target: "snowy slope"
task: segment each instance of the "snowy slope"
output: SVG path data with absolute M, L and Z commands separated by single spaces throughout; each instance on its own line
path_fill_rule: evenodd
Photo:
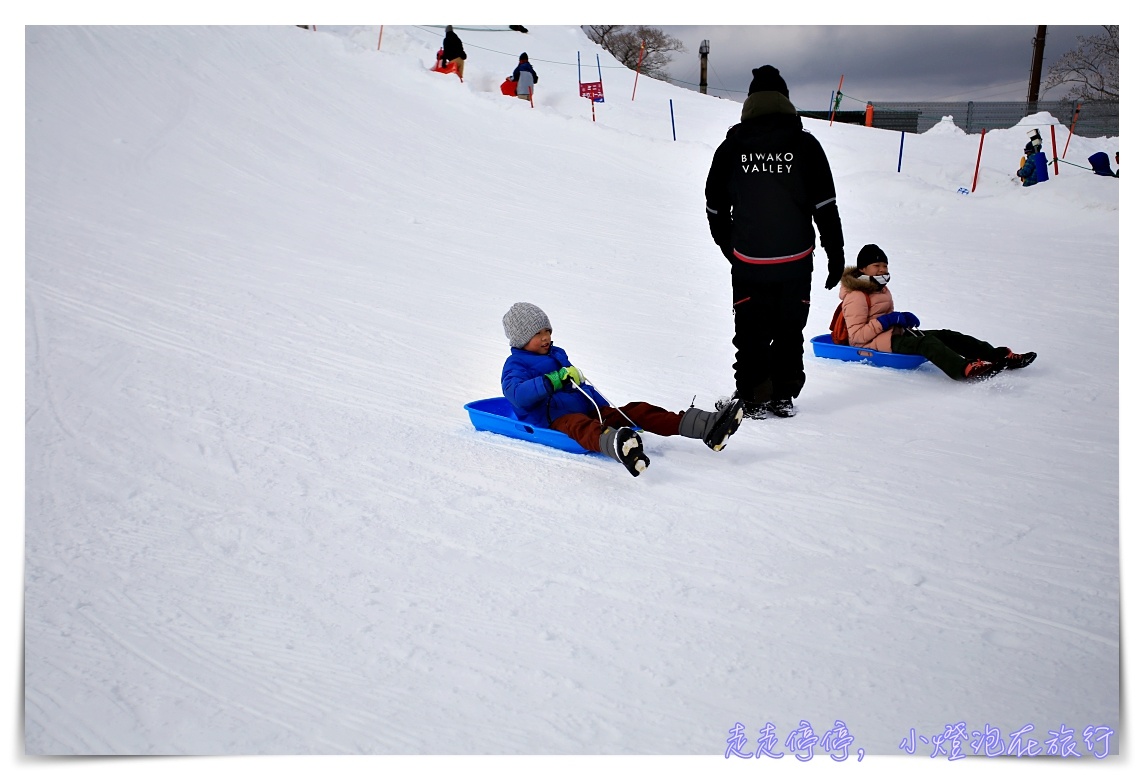
M 518 299 L 539 304 L 553 320 L 556 340 L 611 400 L 707 406 L 733 389 L 729 275 L 703 219 L 703 183 L 712 153 L 742 106 L 641 78 L 600 54 L 607 100 L 593 114 L 576 89 L 578 51 L 591 81 L 598 51 L 576 27 L 466 33 L 467 79 L 428 73 L 441 29 L 387 26 L 378 52 L 378 28 L 27 27 L 26 51 L 24 742 L 28 754 L 723 754 L 731 727 L 745 724 L 749 750 L 768 721 L 782 739 L 806 719 L 820 735 L 841 719 L 866 754 L 896 754 L 911 728 L 930 736 L 957 722 L 1049 739 L 1049 729 L 1099 725 L 1120 731 L 1118 181 L 1091 175 L 1084 159 L 1119 140 L 1073 138 L 1057 179 L 1024 191 L 1012 179 L 1030 127 L 1049 139 L 1050 116 L 986 135 L 976 192 L 967 197 L 981 140 L 946 124 L 903 141 L 898 133 L 805 120 L 832 160 L 850 260 L 866 242 L 888 251 L 896 301 L 931 327 L 951 327 L 1040 356 L 1034 366 L 975 385 L 954 384 L 931 365 L 909 373 L 811 357 L 797 418 L 747 423 L 721 454 L 688 439 L 647 437 L 652 468 L 637 480 L 604 458 L 571 455 L 472 430 L 462 405 L 499 393 L 503 312 Z M 535 109 L 497 91 L 524 49 L 540 75 Z M 838 298 L 818 268 L 808 337 L 825 330 Z

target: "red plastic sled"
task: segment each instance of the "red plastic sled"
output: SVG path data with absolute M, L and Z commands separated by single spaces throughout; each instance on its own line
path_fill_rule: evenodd
M 457 73 L 457 66 L 451 62 L 442 67 L 440 64 L 442 60 L 443 50 L 439 49 L 434 65 L 431 69 L 432 72 L 443 73 Z M 459 73 L 458 76 L 460 78 Z

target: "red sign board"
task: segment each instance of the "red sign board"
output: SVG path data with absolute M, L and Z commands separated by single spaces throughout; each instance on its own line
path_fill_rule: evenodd
M 595 102 L 604 102 L 602 81 L 598 82 L 580 82 L 580 95 Z

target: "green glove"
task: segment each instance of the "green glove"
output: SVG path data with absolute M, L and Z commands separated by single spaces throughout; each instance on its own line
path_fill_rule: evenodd
M 559 391 L 563 386 L 565 380 L 571 379 L 574 384 L 578 385 L 583 382 L 583 376 L 579 369 L 573 366 L 567 366 L 544 375 L 548 380 L 555 391 Z
M 549 382 L 554 392 L 558 391 L 562 388 L 563 382 L 561 375 L 563 369 L 559 369 L 544 375 Z

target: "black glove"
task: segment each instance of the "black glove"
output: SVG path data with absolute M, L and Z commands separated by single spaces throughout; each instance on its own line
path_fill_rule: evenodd
M 829 290 L 834 288 L 838 284 L 842 277 L 845 264 L 845 259 L 843 253 L 839 252 L 835 254 L 828 253 L 828 273 L 825 285 L 825 288 Z
M 728 244 L 719 247 L 721 251 L 728 261 L 733 263 L 735 258 L 733 252 L 733 248 Z

